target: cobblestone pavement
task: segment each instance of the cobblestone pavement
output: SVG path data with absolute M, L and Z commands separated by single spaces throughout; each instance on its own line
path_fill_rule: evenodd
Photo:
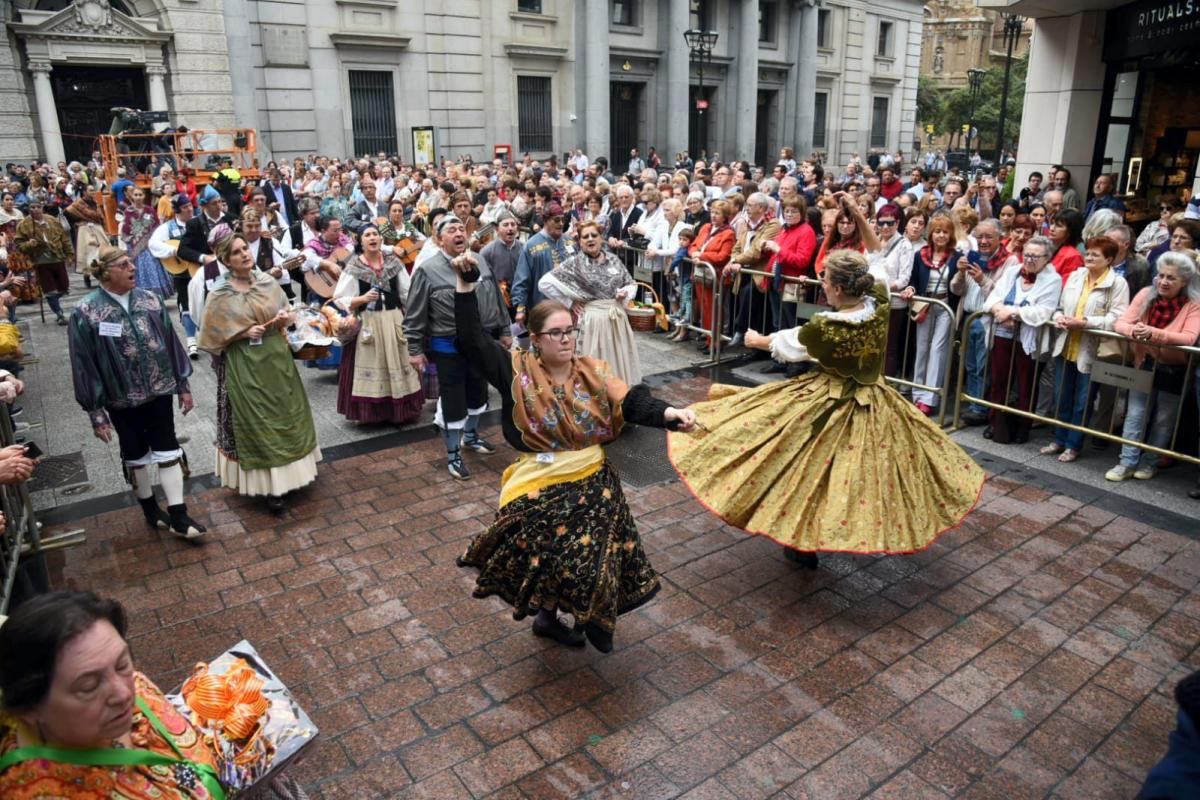
M 1000 474 L 990 478 L 978 510 L 926 552 L 910 557 L 827 557 L 815 573 L 786 562 L 774 543 L 730 529 L 700 507 L 677 481 L 626 489 L 648 552 L 663 577 L 663 591 L 652 603 L 620 619 L 613 654 L 563 649 L 536 638 L 499 601 L 471 599 L 473 573 L 456 568 L 452 560 L 493 515 L 507 451 L 473 460 L 469 484 L 449 479 L 438 442 L 420 431 L 407 444 L 332 461 L 282 520 L 221 489 L 195 497 L 196 516 L 212 525 L 206 545 L 192 546 L 146 531 L 135 507 L 77 521 L 87 530 L 87 545 L 51 555 L 53 581 L 117 596 L 131 611 L 131 642 L 139 667 L 169 689 L 196 663 L 247 637 L 292 689 L 323 731 L 317 748 L 293 772 L 317 798 L 794 798 L 1130 798 L 1162 752 L 1174 720 L 1173 684 L 1200 664 L 1200 550 L 1191 521 L 1155 516 L 1131 502 L 1119 513 Z M 660 392 L 679 404 L 702 396 L 707 379 L 678 374 L 657 380 Z

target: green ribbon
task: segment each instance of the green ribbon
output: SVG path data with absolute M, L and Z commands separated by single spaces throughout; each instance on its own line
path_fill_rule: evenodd
M 40 759 L 85 766 L 156 766 L 185 765 L 193 769 L 213 800 L 225 800 L 226 794 L 219 781 L 216 770 L 211 765 L 198 763 L 185 758 L 161 721 L 139 696 L 136 701 L 138 707 L 146 716 L 151 725 L 170 746 L 179 758 L 174 758 L 147 750 L 113 748 L 81 750 L 64 749 L 44 746 L 26 746 L 15 749 L 0 758 L 0 772 L 25 761 Z

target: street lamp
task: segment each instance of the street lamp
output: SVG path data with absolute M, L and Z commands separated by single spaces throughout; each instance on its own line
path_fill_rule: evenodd
M 982 81 L 985 71 L 979 68 L 972 68 L 967 71 L 970 93 L 970 107 L 969 122 L 967 134 L 967 144 L 968 156 L 971 149 L 971 142 L 975 129 L 975 121 L 974 117 L 976 109 L 977 101 Z
M 1018 15 L 1006 14 L 1004 18 L 1003 34 L 1006 41 L 1007 53 L 999 114 L 999 129 L 997 135 L 997 155 L 994 167 L 998 170 L 1003 161 L 1006 118 L 1013 53 L 1015 45 L 1023 29 L 1025 20 Z
M 708 102 L 704 94 L 704 73 L 705 61 L 710 58 L 718 38 L 718 32 L 709 30 L 689 29 L 683 35 L 689 48 L 691 58 L 698 60 L 699 85 L 696 107 L 699 118 L 698 124 L 699 130 L 699 153 L 706 153 L 707 145 L 707 126 L 704 113 L 708 106 Z

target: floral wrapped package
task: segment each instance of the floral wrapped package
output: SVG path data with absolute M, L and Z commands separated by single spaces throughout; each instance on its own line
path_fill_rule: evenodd
M 172 704 L 210 738 L 218 758 L 219 778 L 231 798 L 243 795 L 256 786 L 265 786 L 316 737 L 318 730 L 284 685 L 261 659 L 253 646 L 243 640 L 208 664 L 198 663 L 181 688 L 167 696 Z

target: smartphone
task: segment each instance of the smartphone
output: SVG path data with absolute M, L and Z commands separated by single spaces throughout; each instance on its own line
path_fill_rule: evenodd
M 38 445 L 34 442 L 30 442 L 25 445 L 25 453 L 26 457 L 32 460 L 35 460 L 42 457 L 43 453 Z

